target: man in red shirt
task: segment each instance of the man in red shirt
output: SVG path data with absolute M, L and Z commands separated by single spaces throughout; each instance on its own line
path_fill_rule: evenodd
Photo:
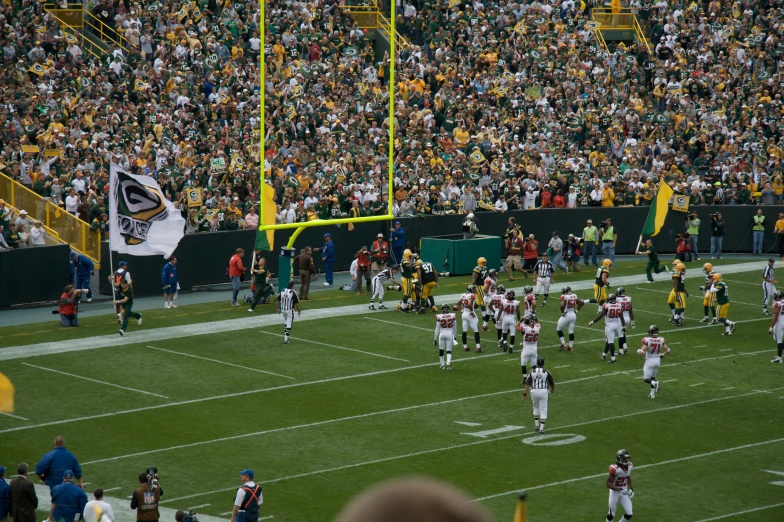
M 356 284 L 356 290 L 357 294 L 361 294 L 361 284 L 362 278 L 365 278 L 367 293 L 371 294 L 371 281 L 370 277 L 371 267 L 371 255 L 367 247 L 363 246 L 359 252 L 355 256 L 358 262 L 357 271 L 358 269 Z
M 231 258 L 228 271 L 232 282 L 232 299 L 231 306 L 239 306 L 237 299 L 240 290 L 240 286 L 247 268 L 243 266 L 242 258 L 244 255 L 244 250 L 240 247 Z
M 535 265 L 538 260 L 538 241 L 536 241 L 534 235 L 530 234 L 524 242 L 523 249 L 523 256 L 524 262 L 523 267 L 523 271 L 526 275 L 529 271 L 533 271 Z

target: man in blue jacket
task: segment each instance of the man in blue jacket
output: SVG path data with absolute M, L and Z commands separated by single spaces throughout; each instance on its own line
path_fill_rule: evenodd
M 164 304 L 165 308 L 178 308 L 174 303 L 174 297 L 177 291 L 178 285 L 178 274 L 176 266 L 177 262 L 176 257 L 172 256 L 164 266 L 163 268 L 161 277 L 164 296 Z
M 405 230 L 401 227 L 401 223 L 398 221 L 394 223 L 394 228 L 390 229 L 389 241 L 392 248 L 392 254 L 393 258 L 392 263 L 394 265 L 399 265 L 402 261 L 403 252 L 406 244 L 405 235 Z
M 81 468 L 75 456 L 65 448 L 64 436 L 57 436 L 54 443 L 54 449 L 43 456 L 40 462 L 36 466 L 35 473 L 49 486 L 51 490 L 62 483 L 64 479 L 64 474 L 66 470 L 71 470 L 81 488 L 83 481 Z
M 77 514 L 82 515 L 88 501 L 88 497 L 81 487 L 74 484 L 74 472 L 71 470 L 66 470 L 63 475 L 63 483 L 57 486 L 52 489 L 52 499 L 49 518 L 46 522 L 73 522 Z
M 71 250 L 70 257 L 70 268 L 71 282 L 77 290 L 82 290 L 82 295 L 86 295 L 87 302 L 91 302 L 92 298 L 92 293 L 90 289 L 90 283 L 91 277 L 94 273 L 94 264 L 90 259 Z
M 333 285 L 333 265 L 335 257 L 335 246 L 332 240 L 332 237 L 330 233 L 324 234 L 325 243 L 322 249 L 322 260 L 324 264 L 325 276 L 325 281 L 323 285 L 328 287 Z
M 12 500 L 10 486 L 6 483 L 4 475 L 5 473 L 5 467 L 0 466 L 0 521 L 5 521 L 10 513 L 12 513 Z

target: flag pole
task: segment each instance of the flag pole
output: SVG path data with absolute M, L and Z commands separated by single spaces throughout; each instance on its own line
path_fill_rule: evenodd
M 527 496 L 526 491 L 522 490 L 518 492 L 518 500 L 516 508 L 513 522 L 526 522 L 527 518 L 527 513 L 526 504 Z

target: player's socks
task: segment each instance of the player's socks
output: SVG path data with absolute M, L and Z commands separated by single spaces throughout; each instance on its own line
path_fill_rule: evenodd
M 502 339 L 502 330 L 500 329 L 495 330 L 497 331 L 498 340 L 501 341 Z
M 509 342 L 510 346 L 514 346 L 515 344 L 515 335 L 511 335 L 510 337 L 510 341 Z
M 778 357 L 781 358 L 783 353 L 784 353 L 784 343 L 778 343 L 777 346 Z
M 574 335 L 575 334 L 571 333 L 569 335 L 569 348 L 572 349 L 574 344 Z
M 704 317 L 707 319 L 709 315 L 709 311 L 710 307 L 708 306 L 704 306 Z
M 452 351 L 451 350 L 447 350 L 446 355 L 446 361 L 447 365 L 451 365 L 452 353 Z
M 507 342 L 507 338 L 508 334 L 504 332 L 503 334 L 502 332 L 502 340 L 505 345 Z
M 443 349 L 439 349 L 439 355 L 440 365 L 443 366 L 444 366 L 444 351 Z
M 534 429 L 537 430 L 539 429 L 540 423 L 540 417 L 536 416 L 534 416 Z
M 462 341 L 464 348 L 467 346 L 467 333 L 465 330 L 462 334 Z
M 543 306 L 545 306 L 546 305 L 549 294 L 544 294 Z
M 522 365 L 522 369 L 523 379 L 525 380 L 527 377 L 527 367 L 526 365 Z
M 557 330 L 557 335 L 559 339 L 560 344 L 564 346 L 565 342 L 563 331 L 559 330 Z
M 428 299 L 431 307 L 435 307 L 435 301 L 433 296 L 430 296 Z
M 677 313 L 676 310 L 675 305 L 673 304 L 669 304 L 669 305 L 673 318 L 675 318 Z
M 488 321 L 483 316 L 483 322 L 482 327 L 483 329 L 487 327 L 488 325 Z
M 544 430 L 544 426 L 546 422 L 546 419 L 541 418 L 539 424 L 539 430 L 543 432 Z
M 480 336 L 479 332 L 475 332 L 474 335 L 477 352 L 481 350 L 480 343 Z

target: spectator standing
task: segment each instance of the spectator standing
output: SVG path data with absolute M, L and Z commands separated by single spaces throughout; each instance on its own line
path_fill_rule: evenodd
M 599 233 L 597 228 L 593 224 L 591 219 L 588 219 L 582 234 L 583 244 L 583 262 L 584 266 L 588 266 L 588 259 L 591 254 L 591 262 L 594 267 L 598 266 L 597 259 L 597 255 L 599 247 Z
M 33 246 L 45 246 L 46 244 L 45 237 L 46 239 L 46 230 L 42 226 L 41 221 L 34 221 L 34 227 L 30 231 L 30 244 Z
M 67 285 L 64 290 L 59 302 L 59 313 L 62 327 L 74 327 L 78 326 L 78 302 L 81 296 L 81 291 L 74 288 L 73 285 Z
M 535 238 L 534 234 L 530 234 L 524 242 L 523 251 L 523 257 L 524 261 L 523 270 L 527 278 L 528 271 L 533 271 L 538 260 L 538 242 Z
M 309 246 L 307 246 L 301 250 L 300 255 L 294 258 L 294 261 L 297 265 L 299 269 L 300 279 L 300 288 L 299 295 L 301 300 L 309 300 L 309 288 L 312 276 L 315 274 L 315 269 L 314 262 L 312 258 L 313 249 Z
M 403 229 L 400 222 L 396 221 L 393 228 L 390 229 L 390 234 L 389 239 L 392 250 L 392 258 L 393 264 L 400 264 L 402 261 L 402 255 L 406 244 L 405 233 L 405 229 Z
M 763 213 L 762 209 L 757 209 L 757 213 L 753 218 L 753 224 L 752 228 L 753 234 L 753 242 L 752 255 L 761 255 L 762 251 L 764 236 L 765 217 Z
M 54 449 L 43 456 L 37 465 L 35 471 L 36 475 L 49 486 L 50 490 L 63 483 L 65 470 L 72 470 L 74 476 L 77 480 L 80 487 L 83 485 L 82 471 L 77 459 L 71 452 L 66 449 L 63 436 L 56 436 L 54 443 Z
M 549 248 L 552 252 L 552 260 L 551 262 L 554 267 L 562 269 L 567 276 L 568 274 L 568 269 L 563 261 L 563 241 L 559 237 L 558 231 L 554 231 L 551 239 L 548 245 Z
M 506 245 L 508 251 L 507 260 L 507 272 L 510 281 L 514 281 L 514 270 L 516 269 L 523 273 L 525 278 L 529 277 L 527 273 L 523 268 L 521 262 L 521 256 L 524 246 L 524 242 L 520 236 L 519 228 L 516 227 L 512 229 L 507 238 Z
M 778 219 L 775 224 L 774 231 L 776 235 L 779 254 L 784 262 L 784 213 L 778 213 Z
M 334 281 L 333 276 L 333 265 L 335 257 L 335 246 L 330 232 L 323 235 L 324 237 L 325 243 L 321 250 L 322 254 L 322 262 L 324 263 L 325 279 L 323 285 L 328 287 L 332 286 Z
M 160 515 L 158 508 L 159 502 L 164 493 L 160 485 L 155 486 L 151 489 L 148 483 L 148 472 L 141 472 L 138 477 L 140 485 L 133 493 L 131 499 L 130 508 L 137 511 L 136 516 L 137 522 L 158 522 Z
M 91 277 L 94 273 L 94 264 L 90 259 L 71 250 L 70 259 L 71 257 L 71 267 L 72 283 L 76 289 L 86 294 L 87 302 L 92 302 L 92 293 L 90 287 Z
M 612 220 L 608 217 L 603 224 L 601 235 L 603 255 L 605 259 L 610 259 L 612 263 L 611 267 L 614 267 L 615 255 L 615 251 L 617 240 L 617 234 L 612 224 Z
M 254 483 L 254 472 L 250 468 L 240 471 L 241 480 L 243 484 L 238 490 L 235 499 L 231 517 L 231 522 L 258 522 L 260 506 L 263 504 L 263 494 L 261 486 Z
M 38 500 L 34 485 L 26 478 L 30 467 L 25 463 L 20 463 L 17 468 L 18 475 L 12 479 L 9 485 L 12 506 L 11 515 L 15 522 L 36 522 L 36 510 L 38 506 Z
M 116 303 L 122 305 L 122 320 L 121 327 L 118 333 L 122 336 L 124 336 L 130 318 L 136 318 L 138 326 L 142 324 L 142 314 L 137 313 L 132 311 L 133 305 L 133 290 L 129 284 L 125 281 L 122 281 L 120 285 L 120 291 L 121 299 L 116 301 Z
M 0 465 L 0 522 L 5 522 L 9 514 L 12 514 L 12 501 L 10 488 L 5 479 L 5 474 L 6 468 Z
M 77 515 L 81 516 L 88 501 L 87 496 L 80 485 L 74 484 L 74 472 L 71 470 L 66 470 L 63 475 L 63 483 L 54 487 L 51 492 L 52 497 L 51 501 L 50 514 L 46 522 L 73 522 Z
M 106 515 L 110 521 L 116 520 L 111 505 L 103 500 L 104 491 L 100 488 L 94 489 L 94 500 L 88 502 L 85 507 L 83 513 L 83 518 L 85 522 L 98 522 L 100 519 L 96 511 L 98 507 L 101 513 Z
M 168 261 L 163 267 L 161 276 L 164 299 L 164 306 L 166 309 L 178 307 L 174 303 L 174 298 L 178 290 L 178 272 L 176 267 L 177 259 L 175 256 L 171 256 Z
M 244 275 L 247 270 L 247 268 L 243 266 L 242 258 L 244 255 L 244 249 L 238 248 L 233 256 L 231 257 L 229 265 L 229 273 L 232 283 L 232 297 L 231 306 L 239 306 L 237 299 L 240 289 L 241 282 L 244 280 Z
M 372 257 L 372 264 L 373 278 L 380 271 L 386 269 L 389 258 L 388 244 L 384 239 L 384 234 L 379 233 L 376 241 L 373 242 L 371 251 Z
M 361 294 L 362 280 L 364 278 L 366 285 L 366 290 L 369 295 L 371 292 L 371 279 L 370 275 L 371 271 L 371 256 L 370 252 L 366 246 L 363 246 L 360 251 L 359 250 L 355 256 L 358 264 L 358 270 L 355 289 L 358 295 Z
M 689 235 L 689 240 L 691 251 L 691 255 L 692 259 L 700 260 L 698 249 L 699 226 L 701 222 L 696 212 L 692 212 L 687 218 L 687 232 Z
M 245 217 L 246 229 L 254 229 L 258 228 L 259 218 L 255 207 L 251 207 L 250 211 Z
M 711 259 L 723 259 L 722 252 L 722 246 L 724 235 L 724 231 L 726 222 L 723 218 L 721 213 L 716 213 L 711 215 L 710 223 L 712 232 L 711 243 Z
M 462 206 L 462 213 L 467 214 L 475 212 L 477 207 L 477 202 L 476 197 L 473 192 L 469 186 L 465 186 L 464 191 L 459 200 L 458 204 Z

